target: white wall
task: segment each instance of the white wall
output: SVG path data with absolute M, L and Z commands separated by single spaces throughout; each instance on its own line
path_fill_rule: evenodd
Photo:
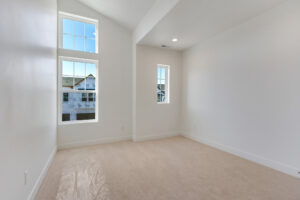
M 299 116 L 300 110 L 300 94 L 299 90 L 300 80 L 300 0 L 291 0 L 237 27 L 215 37 L 184 52 L 183 59 L 183 98 L 183 109 L 184 131 L 186 135 L 198 140 L 266 165 L 296 176 L 300 168 L 300 120 Z
M 131 139 L 132 129 L 132 110 L 131 106 L 132 92 L 132 41 L 131 32 L 128 30 L 101 15 L 97 12 L 89 8 L 74 0 L 59 0 L 58 10 L 71 13 L 82 16 L 99 20 L 99 56 L 96 58 L 99 59 L 99 122 L 95 123 L 64 125 L 58 126 L 58 139 L 59 147 L 61 148 L 112 141 L 127 139 Z
M 136 140 L 143 140 L 164 137 L 172 135 L 178 135 L 180 132 L 180 103 L 181 79 L 181 53 L 177 51 L 163 49 L 159 48 L 137 45 L 136 68 Z M 157 84 L 157 64 L 163 64 L 170 65 L 170 104 L 157 104 Z
M 34 196 L 35 189 L 38 189 L 38 184 L 42 177 L 39 177 L 56 151 L 56 78 L 57 20 L 56 0 L 13 0 L 2 0 L 0 8 L 0 89 L 1 93 L 0 106 L 0 199 L 7 200 L 23 200 Z M 28 177 L 27 184 L 24 186 L 24 171 L 28 169 Z

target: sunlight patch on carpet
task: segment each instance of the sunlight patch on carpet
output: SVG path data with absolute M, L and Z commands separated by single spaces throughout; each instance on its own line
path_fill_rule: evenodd
M 69 162 L 70 164 L 66 163 L 64 168 L 62 171 L 62 175 L 60 181 L 56 198 L 56 200 L 109 200 L 108 193 L 108 188 L 106 184 L 104 172 L 98 161 L 91 159 L 83 159 L 75 163 Z

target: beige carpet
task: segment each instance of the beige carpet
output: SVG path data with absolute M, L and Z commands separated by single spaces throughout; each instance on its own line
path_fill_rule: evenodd
M 56 156 L 37 195 L 36 200 L 300 200 L 300 180 L 218 150 L 179 136 L 167 139 L 137 143 L 129 142 L 123 142 L 98 145 L 82 148 L 59 151 Z

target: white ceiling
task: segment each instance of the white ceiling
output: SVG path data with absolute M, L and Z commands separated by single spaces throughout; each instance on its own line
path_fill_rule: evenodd
M 132 30 L 137 26 L 139 22 L 142 18 L 152 6 L 154 4 L 155 0 L 77 0 L 80 2 L 92 8 L 102 14 L 116 21 L 126 27 Z
M 260 14 L 286 0 L 181 0 L 172 11 L 169 12 L 146 36 L 141 40 L 140 44 L 144 44 L 154 46 L 160 46 L 164 44 L 172 47 L 170 48 L 181 50 L 192 46 L 198 42 L 203 41 L 221 32 L 244 22 Z M 171 38 L 176 37 L 180 40 L 176 43 L 171 43 Z

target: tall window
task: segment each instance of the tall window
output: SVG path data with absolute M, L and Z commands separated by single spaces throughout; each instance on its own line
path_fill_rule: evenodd
M 169 82 L 170 78 L 169 75 L 170 67 L 167 65 L 165 65 L 159 64 L 157 68 L 157 103 L 162 104 L 166 104 L 170 102 L 169 99 Z
M 63 12 L 59 12 L 59 49 L 58 53 L 59 59 L 59 73 L 58 82 L 59 92 L 58 96 L 59 108 L 59 123 L 63 124 L 67 123 L 88 122 L 97 121 L 98 117 L 97 109 L 98 95 L 97 97 L 98 85 L 98 21 L 96 20 L 83 17 Z

